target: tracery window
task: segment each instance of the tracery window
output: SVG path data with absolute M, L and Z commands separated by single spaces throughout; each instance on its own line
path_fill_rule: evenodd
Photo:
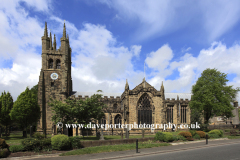
M 150 96 L 149 98 L 148 94 L 145 93 L 139 100 L 138 105 L 138 124 L 152 124 L 152 110 L 150 100 Z
M 120 126 L 118 124 L 122 124 L 122 119 L 120 115 L 119 114 L 115 116 L 114 120 L 114 124 L 117 124 L 115 125 L 117 127 L 115 128 L 120 128 Z
M 51 69 L 53 68 L 53 59 L 49 59 L 48 64 L 49 65 L 48 68 Z
M 59 69 L 61 68 L 61 64 L 59 59 L 57 59 L 56 64 L 56 68 Z
M 181 106 L 181 123 L 186 123 L 186 107 L 188 106 L 183 105 L 185 106 Z
M 100 124 L 104 124 L 105 125 L 106 124 L 106 120 L 105 116 L 100 120 Z
M 167 112 L 167 122 L 173 123 L 173 105 L 168 105 Z

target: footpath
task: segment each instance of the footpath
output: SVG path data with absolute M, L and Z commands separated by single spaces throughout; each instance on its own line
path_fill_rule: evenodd
M 139 153 L 136 153 L 136 150 L 120 151 L 114 152 L 110 152 L 91 154 L 82 155 L 70 156 L 59 156 L 59 154 L 45 155 L 44 155 L 24 157 L 4 158 L 7 160 L 9 159 L 14 160 L 24 160 L 28 159 L 28 160 L 32 159 L 39 160 L 65 160 L 63 159 L 72 160 L 77 160 L 82 159 L 87 160 L 91 159 L 92 160 L 103 160 L 118 159 L 134 157 L 146 155 L 151 155 L 155 154 L 164 153 L 174 152 L 187 150 L 194 149 L 218 146 L 223 145 L 233 144 L 236 143 L 240 143 L 240 139 L 232 139 L 230 140 L 226 138 L 222 138 L 218 139 L 208 140 L 208 144 L 206 144 L 206 140 L 194 141 L 183 142 L 175 143 L 169 143 L 173 145 L 167 146 L 151 148 L 139 149 L 138 150 Z

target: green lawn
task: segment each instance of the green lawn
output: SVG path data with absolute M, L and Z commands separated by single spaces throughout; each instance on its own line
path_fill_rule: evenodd
M 123 151 L 128 150 L 132 150 L 136 148 L 136 144 L 134 142 L 133 144 L 129 144 L 113 145 L 103 146 L 91 147 L 75 150 L 64 153 L 63 152 L 60 156 L 78 155 L 86 154 L 99 153 L 106 152 Z M 171 144 L 167 143 L 152 143 L 146 142 L 148 143 L 139 143 L 138 146 L 139 149 L 146 148 L 150 148 L 164 146 L 168 146 Z
M 22 132 L 13 132 L 15 133 L 11 133 L 10 136 L 6 137 L 7 136 L 0 137 L 3 139 L 5 139 L 7 144 L 12 145 L 16 145 L 21 144 L 21 141 L 25 138 L 21 137 L 23 136 Z M 47 135 L 47 137 L 51 137 L 51 135 Z M 26 135 L 29 137 L 30 137 L 30 134 Z

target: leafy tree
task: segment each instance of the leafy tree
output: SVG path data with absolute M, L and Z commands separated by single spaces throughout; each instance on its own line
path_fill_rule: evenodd
M 32 125 L 38 121 L 40 117 L 41 113 L 40 112 L 40 108 L 37 102 L 36 96 L 32 91 L 31 92 L 27 86 L 26 90 L 19 95 L 13 106 L 13 108 L 10 113 L 10 115 L 11 119 L 17 121 L 20 127 L 24 130 L 24 129 L 26 130 L 28 126 Z M 24 131 L 23 134 L 24 136 Z
M 64 124 L 72 124 L 76 123 L 81 124 L 86 124 L 95 120 L 98 120 L 102 118 L 104 114 L 102 110 L 102 109 L 106 107 L 104 103 L 101 100 L 101 94 L 95 94 L 92 96 L 84 100 L 80 99 L 81 100 L 73 99 L 69 98 L 65 100 L 65 102 L 54 100 L 50 100 L 52 101 L 48 104 L 50 105 L 53 112 L 52 120 L 55 124 L 60 121 Z
M 6 93 L 5 91 L 1 94 L 0 99 L 0 123 L 5 126 L 5 134 L 6 136 L 10 134 L 8 126 L 9 127 L 11 125 L 11 121 L 12 122 L 9 114 L 11 110 L 13 107 L 13 99 L 10 93 L 8 92 Z
M 233 116 L 232 111 L 234 108 L 231 104 L 234 100 L 238 91 L 239 91 L 239 88 L 235 89 L 234 90 L 232 86 L 228 86 L 227 87 L 226 82 L 228 82 L 227 78 L 226 80 L 227 74 L 221 72 L 215 69 L 211 69 L 207 68 L 209 69 L 204 70 L 200 77 L 198 79 L 195 85 L 192 86 L 192 92 L 193 94 L 191 100 L 189 104 L 192 111 L 197 112 L 199 112 L 204 118 L 204 124 L 208 124 L 209 123 L 209 119 L 213 117 L 214 116 L 225 116 L 228 118 Z

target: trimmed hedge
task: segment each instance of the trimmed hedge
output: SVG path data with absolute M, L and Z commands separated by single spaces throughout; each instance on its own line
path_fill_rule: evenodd
M 184 131 L 177 134 L 180 135 L 181 135 L 185 137 L 185 138 L 192 137 L 192 134 L 190 132 Z
M 222 135 L 221 131 L 220 131 L 216 129 L 212 130 L 208 133 L 211 134 L 215 134 L 219 136 L 220 138 Z
M 41 148 L 40 144 L 40 140 L 35 138 L 25 138 L 27 139 L 23 139 L 21 142 L 24 147 L 24 150 L 30 151 L 35 150 L 40 150 Z
M 157 132 L 155 135 L 154 140 L 157 141 L 163 141 L 164 134 L 162 133 L 164 132 Z
M 166 132 L 157 132 L 154 138 L 155 142 L 156 141 L 171 142 L 174 141 L 174 137 L 173 137 L 172 133 Z
M 71 143 L 71 147 L 74 149 L 77 149 L 82 148 L 81 142 L 80 141 L 80 137 L 79 136 L 75 136 L 73 137 L 69 137 L 70 143 Z
M 201 131 L 196 131 L 196 135 L 197 133 L 200 137 L 201 138 L 205 138 L 206 135 L 205 132 Z
M 221 137 L 217 134 L 211 133 L 213 134 L 210 133 L 207 135 L 211 138 L 219 138 Z
M 71 144 L 68 136 L 64 135 L 56 135 L 52 137 L 51 140 L 52 149 L 61 150 L 66 150 L 71 148 Z

